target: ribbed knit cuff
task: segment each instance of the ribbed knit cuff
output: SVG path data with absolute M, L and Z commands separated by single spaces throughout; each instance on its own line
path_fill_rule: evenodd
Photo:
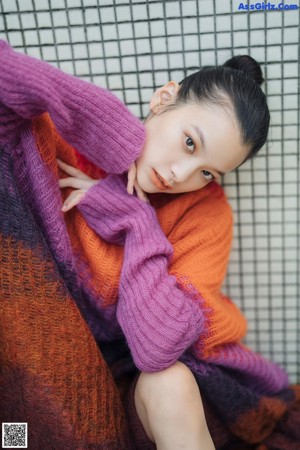
M 124 244 L 128 234 L 133 234 L 137 245 L 142 244 L 147 238 L 150 243 L 150 235 L 155 243 L 161 240 L 168 242 L 160 227 L 155 210 L 152 206 L 132 195 L 128 194 L 126 189 L 127 181 L 127 174 L 124 175 L 110 175 L 96 185 L 89 189 L 85 196 L 80 202 L 78 207 L 86 219 L 88 223 L 101 237 L 109 242 Z M 168 254 L 169 252 L 170 244 L 168 244 Z

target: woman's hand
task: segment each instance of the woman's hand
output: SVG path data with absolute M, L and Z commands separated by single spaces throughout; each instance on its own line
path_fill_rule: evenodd
M 81 171 L 69 165 L 58 159 L 57 160 L 58 166 L 67 174 L 71 176 L 59 180 L 59 184 L 60 188 L 71 187 L 75 189 L 65 200 L 61 210 L 64 212 L 68 211 L 78 204 L 82 199 L 90 188 L 100 181 L 93 179 L 85 174 Z
M 136 174 L 137 174 L 137 170 L 135 162 L 131 165 L 131 166 L 128 171 L 128 176 L 127 191 L 129 194 L 133 194 L 133 190 L 135 189 L 137 196 L 137 197 L 146 202 L 149 203 L 149 200 L 146 194 L 141 188 L 138 184 Z
M 67 174 L 71 176 L 59 180 L 59 184 L 60 188 L 70 187 L 75 189 L 65 200 L 61 210 L 64 212 L 68 211 L 78 204 L 82 200 L 86 193 L 89 189 L 101 180 L 96 180 L 88 176 L 78 169 L 73 167 L 58 159 L 57 160 L 58 166 Z M 133 163 L 128 172 L 127 192 L 132 195 L 135 188 L 135 190 L 138 198 L 148 203 L 149 203 L 148 197 L 138 184 L 136 177 L 136 173 L 137 171 L 135 162 Z

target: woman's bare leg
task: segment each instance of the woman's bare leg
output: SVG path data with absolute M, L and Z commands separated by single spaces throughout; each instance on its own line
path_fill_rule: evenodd
M 160 372 L 152 373 L 141 373 L 135 389 L 135 405 L 140 419 L 149 438 L 155 443 L 158 450 L 214 450 L 215 448 L 207 427 L 203 406 L 198 386 L 192 373 L 183 363 L 178 362 L 169 368 Z

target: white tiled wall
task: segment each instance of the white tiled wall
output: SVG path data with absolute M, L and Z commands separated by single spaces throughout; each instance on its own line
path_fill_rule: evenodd
M 147 104 L 154 89 L 171 79 L 180 80 L 200 66 L 221 63 L 235 54 L 249 54 L 260 62 L 266 79 L 265 89 L 271 112 L 271 128 L 268 144 L 254 160 L 248 162 L 237 171 L 224 177 L 224 185 L 234 210 L 235 222 L 235 236 L 228 275 L 223 289 L 242 307 L 249 321 L 248 345 L 288 368 L 292 382 L 300 379 L 300 311 L 299 270 L 300 250 L 299 225 L 300 221 L 299 194 L 300 177 L 299 166 L 299 9 L 279 11 L 239 11 L 240 0 L 203 0 L 169 1 L 147 0 L 0 0 L 0 36 L 22 51 L 50 62 L 66 71 L 113 90 L 136 115 L 145 116 L 148 111 Z M 299 0 L 292 0 L 286 3 L 299 5 Z

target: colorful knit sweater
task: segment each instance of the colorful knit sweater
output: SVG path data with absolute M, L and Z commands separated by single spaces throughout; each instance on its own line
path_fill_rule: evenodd
M 151 196 L 152 207 L 126 192 L 126 171 L 141 152 L 145 136 L 144 126 L 109 92 L 61 72 L 45 63 L 14 52 L 5 42 L 0 42 L 0 65 L 5 69 L 0 72 L 0 141 L 4 172 L 3 202 L 9 197 L 12 212 L 19 217 L 20 203 L 37 228 L 31 234 L 19 228 L 17 233 L 4 219 L 1 225 L 3 248 L 14 241 L 22 241 L 23 248 L 34 260 L 37 247 L 40 251 L 39 260 L 46 258 L 45 248 L 53 266 L 49 273 L 44 270 L 40 283 L 53 284 L 53 298 L 70 296 L 82 314 L 97 342 L 112 341 L 125 337 L 136 365 L 140 370 L 157 371 L 169 366 L 180 358 L 192 369 L 207 399 L 222 422 L 236 438 L 246 442 L 260 442 L 267 438 L 290 405 L 295 403 L 295 393 L 288 388 L 286 375 L 280 368 L 247 349 L 241 342 L 246 330 L 246 322 L 239 310 L 220 290 L 226 271 L 232 236 L 232 215 L 222 188 L 213 182 L 201 191 L 167 198 L 163 195 Z M 82 160 L 78 153 L 88 158 L 87 171 L 94 176 L 110 174 L 88 191 L 78 208 L 63 215 L 60 210 L 62 201 L 58 183 L 58 176 L 66 176 L 57 169 L 56 156 L 76 167 Z M 114 426 L 111 439 L 102 436 L 104 448 L 129 448 L 124 422 L 121 427 Z M 85 351 L 96 374 L 99 357 L 90 348 L 93 342 L 77 316 L 77 323 L 89 344 Z M 69 327 L 67 335 L 76 331 L 76 319 L 71 328 L 67 318 L 58 319 L 60 333 Z M 15 264 L 12 251 L 4 259 L 10 268 Z M 250 428 L 244 425 L 255 411 L 256 419 Z M 35 282 L 34 267 L 30 266 L 29 284 Z M 73 427 L 79 412 L 72 404 Z M 40 236 L 38 243 L 26 238 L 30 235 Z M 80 425 L 77 433 L 83 438 L 85 428 Z M 116 414 L 117 401 L 115 397 L 111 413 Z M 54 314 L 49 320 L 55 332 Z M 3 271 L 3 287 L 5 293 L 5 275 Z M 81 373 L 78 359 L 76 370 Z M 93 353 L 95 361 L 91 363 Z

